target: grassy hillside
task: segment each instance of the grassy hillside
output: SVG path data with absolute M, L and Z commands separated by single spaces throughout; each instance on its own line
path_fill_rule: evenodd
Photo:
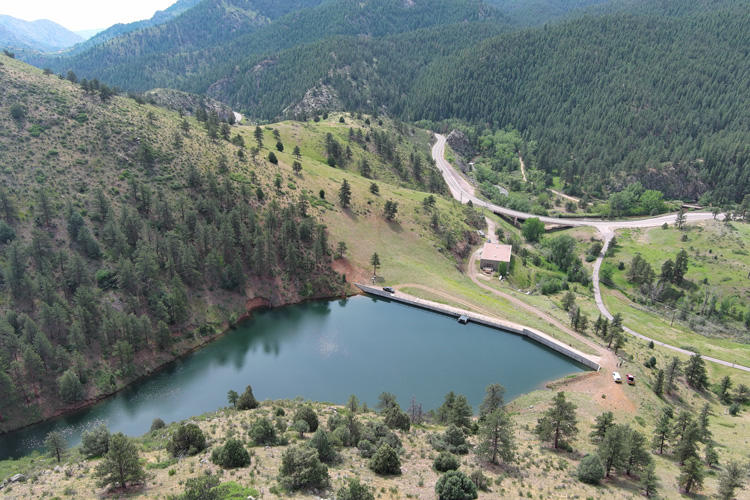
M 259 129 L 180 118 L 177 113 L 116 96 L 102 100 L 100 94 L 3 56 L 0 77 L 6 90 L 0 101 L 0 160 L 2 180 L 0 226 L 0 339 L 1 428 L 5 430 L 78 406 L 113 391 L 212 338 L 257 305 L 278 305 L 347 292 L 341 273 L 365 277 L 371 254 L 379 245 L 365 251 L 349 232 L 352 225 L 371 235 L 372 226 L 388 227 L 398 243 L 404 227 L 423 232 L 432 219 L 415 211 L 431 190 L 438 194 L 446 188 L 426 155 L 429 135 L 399 123 L 339 114 L 317 122 L 287 122 Z M 440 233 L 431 231 L 420 245 L 425 259 L 442 259 L 448 269 L 460 262 L 474 237 L 463 216 L 446 212 L 440 220 Z M 339 208 L 338 191 L 346 178 L 352 190 L 352 208 Z M 387 200 L 399 204 L 394 221 L 386 222 L 382 209 Z M 357 256 L 351 260 L 335 251 L 343 240 Z M 256 145 L 257 131 L 262 135 L 263 147 Z M 433 248 L 436 243 L 446 250 L 442 255 Z M 377 195 L 371 191 L 373 182 L 381 188 Z

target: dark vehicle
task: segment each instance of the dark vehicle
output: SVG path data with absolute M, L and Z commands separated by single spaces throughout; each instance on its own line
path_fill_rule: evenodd
M 386 292 L 391 293 L 395 293 L 395 291 L 393 287 L 385 287 L 382 289 Z

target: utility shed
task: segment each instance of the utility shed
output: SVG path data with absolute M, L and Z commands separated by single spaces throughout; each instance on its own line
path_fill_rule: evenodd
M 485 243 L 481 251 L 480 266 L 483 269 L 491 269 L 496 272 L 504 273 L 506 272 L 511 259 L 512 246 L 492 243 Z

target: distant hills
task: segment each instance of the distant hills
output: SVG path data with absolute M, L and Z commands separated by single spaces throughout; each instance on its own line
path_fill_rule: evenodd
M 70 31 L 58 24 L 48 20 L 26 21 L 5 15 L 0 15 L 0 47 L 10 49 L 27 49 L 47 52 L 56 51 L 70 47 L 82 41 L 82 37 Z
M 513 126 L 538 144 L 537 155 L 549 181 L 558 176 L 566 188 L 603 198 L 637 180 L 672 197 L 693 201 L 707 194 L 719 202 L 739 202 L 750 189 L 749 142 L 747 100 L 750 77 L 738 68 L 748 68 L 747 35 L 750 7 L 741 0 L 526 0 L 286 0 L 182 0 L 142 26 L 128 25 L 129 32 L 100 41 L 114 33 L 116 26 L 63 54 L 28 56 L 25 60 L 63 74 L 72 69 L 79 77 L 95 78 L 130 91 L 142 92 L 155 88 L 170 88 L 211 97 L 254 119 L 300 118 L 331 109 L 385 113 L 405 120 L 460 121 L 479 127 Z
M 201 0 L 179 0 L 163 11 L 158 11 L 149 19 L 125 24 L 121 23 L 116 24 L 104 30 L 99 31 L 83 42 L 71 49 L 70 54 L 80 53 L 113 38 L 141 29 L 166 23 L 200 3 Z

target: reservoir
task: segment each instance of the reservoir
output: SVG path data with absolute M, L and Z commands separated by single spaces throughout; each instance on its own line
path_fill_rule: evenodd
M 381 391 L 394 393 L 405 410 L 413 397 L 426 410 L 438 408 L 449 391 L 464 394 L 476 410 L 489 383 L 501 383 L 506 389 L 506 401 L 540 387 L 547 381 L 585 370 L 583 366 L 524 337 L 472 323 L 463 326 L 450 317 L 382 299 L 358 296 L 346 300 L 313 302 L 258 312 L 250 319 L 209 345 L 96 405 L 73 414 L 0 436 L 0 459 L 19 456 L 41 447 L 47 433 L 54 430 L 62 431 L 71 445 L 79 444 L 81 431 L 104 421 L 111 431 L 135 436 L 147 432 L 153 419 L 158 417 L 169 423 L 227 406 L 227 391 L 232 389 L 240 393 L 250 384 L 258 400 L 301 398 L 343 404 L 352 393 L 373 408 Z

